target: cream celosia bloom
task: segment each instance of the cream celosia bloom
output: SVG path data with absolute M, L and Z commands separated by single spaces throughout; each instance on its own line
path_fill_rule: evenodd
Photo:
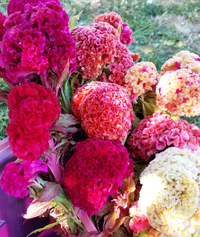
M 148 218 L 149 222 L 152 227 L 166 235 L 174 237 L 187 236 L 197 231 L 200 226 L 200 212 L 198 208 L 200 203 L 199 190 L 199 161 L 200 152 L 198 151 L 193 153 L 187 149 L 182 149 L 171 147 L 163 152 L 157 154 L 155 158 L 141 174 L 140 180 L 142 187 L 138 204 L 142 211 Z

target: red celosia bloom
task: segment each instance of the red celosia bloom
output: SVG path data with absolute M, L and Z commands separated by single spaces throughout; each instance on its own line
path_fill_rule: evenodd
M 77 63 L 77 70 L 81 72 L 83 78 L 90 79 L 94 79 L 98 77 L 102 72 L 104 65 L 110 63 L 114 61 L 114 57 L 116 54 L 116 44 L 119 40 L 118 31 L 108 23 L 101 22 L 99 23 L 95 23 L 88 26 L 81 26 L 77 27 L 72 30 L 72 38 L 76 41 Z
M 47 172 L 47 167 L 44 163 L 43 165 L 41 160 L 36 160 L 34 161 L 24 161 L 20 163 L 11 162 L 5 166 L 0 182 L 2 189 L 10 195 L 13 195 L 20 198 L 23 198 L 29 194 L 29 190 L 28 190 L 27 186 L 32 184 L 31 178 L 32 179 L 36 177 L 40 171 Z
M 128 153 L 126 149 L 119 140 L 114 141 L 108 140 L 101 140 L 97 138 L 90 138 L 82 142 L 77 143 L 76 150 L 74 154 L 67 163 L 65 167 L 63 179 L 64 183 L 65 190 L 70 198 L 73 204 L 74 205 L 81 208 L 85 211 L 90 215 L 95 213 L 105 204 L 109 194 L 117 190 L 122 183 L 123 177 L 127 169 L 129 161 Z
M 4 29 L 3 25 L 6 18 L 6 16 L 4 16 L 0 11 L 0 41 L 1 41 L 4 33 Z
M 60 77 L 65 67 L 69 64 L 69 71 L 74 71 L 76 67 L 76 62 L 75 43 L 72 38 L 68 26 L 69 18 L 68 16 L 59 3 L 58 4 L 54 1 L 48 1 L 44 3 L 40 2 L 36 4 L 26 4 L 21 12 L 17 11 L 7 17 L 4 24 L 5 33 L 1 44 L 0 65 L 4 70 L 5 77 L 15 84 L 21 83 L 32 80 L 39 75 L 43 83 L 45 84 L 50 69 Z
M 17 11 L 23 11 L 25 5 L 28 3 L 35 6 L 40 2 L 44 3 L 50 1 L 54 1 L 55 3 L 60 5 L 60 4 L 59 0 L 10 0 L 7 6 L 7 11 L 8 15 L 9 15 Z
M 110 13 L 107 14 L 107 13 L 100 15 L 96 17 L 95 17 L 94 21 L 95 23 L 102 22 L 106 22 L 110 24 L 115 28 L 117 29 L 119 24 L 121 25 L 121 31 L 120 40 L 122 44 L 128 45 L 132 43 L 133 42 L 133 38 L 131 38 L 132 34 L 132 30 L 129 27 L 127 23 L 123 23 L 122 19 L 121 18 L 118 14 L 114 12 L 110 12 Z
M 147 218 L 143 213 L 142 215 L 140 208 L 138 206 L 138 201 L 134 202 L 133 206 L 129 209 L 130 215 L 132 218 L 129 223 L 129 226 L 131 230 L 133 230 L 134 235 L 138 235 L 140 231 L 144 231 L 146 228 L 150 226 Z
M 18 158 L 26 160 L 33 160 L 39 157 L 43 152 L 47 150 L 49 146 L 48 141 L 50 137 L 50 134 L 48 130 L 57 119 L 61 111 L 58 98 L 55 95 L 50 89 L 46 90 L 43 86 L 28 82 L 14 87 L 10 92 L 8 96 L 8 107 L 10 108 L 9 115 L 11 120 L 7 127 L 7 131 L 9 138 L 10 145 L 13 150 L 13 152 Z
M 200 130 L 195 124 L 190 124 L 186 121 L 181 119 L 173 120 L 169 115 L 157 112 L 150 116 L 145 117 L 133 131 L 128 141 L 129 151 L 133 158 L 139 159 L 143 159 L 148 161 L 152 155 L 164 150 L 168 147 L 172 146 L 177 147 L 181 149 L 186 148 L 190 149 L 192 151 L 196 150 L 200 143 Z
M 131 127 L 134 120 L 133 110 L 132 107 L 131 102 L 127 93 L 121 86 L 115 84 L 103 82 L 93 82 L 92 84 L 88 83 L 88 88 L 92 88 L 86 96 L 79 95 L 79 93 L 86 92 L 81 90 L 74 95 L 78 98 L 82 98 L 79 104 L 77 100 L 77 110 L 75 107 L 72 111 L 78 111 L 78 115 L 81 119 L 81 124 L 83 128 L 86 132 L 89 137 L 97 137 L 101 139 L 109 139 L 113 140 L 117 139 L 122 140 L 126 138 L 128 131 Z

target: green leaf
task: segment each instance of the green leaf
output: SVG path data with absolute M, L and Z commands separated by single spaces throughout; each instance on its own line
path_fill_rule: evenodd
M 119 39 L 121 35 L 121 22 L 119 22 L 119 24 L 117 28 L 118 33 L 119 35 Z
M 69 198 L 65 193 L 63 189 L 62 189 L 58 196 L 57 195 L 54 199 L 65 205 L 70 209 L 68 210 L 72 210 L 73 208 L 72 204 Z
M 70 227 L 71 231 L 74 235 L 76 235 L 77 229 L 77 225 L 74 220 L 69 218 L 68 220 L 67 218 L 67 223 Z
M 81 15 L 83 11 L 82 11 L 77 15 L 72 17 L 72 18 L 69 22 L 68 24 L 69 28 L 70 33 L 71 32 L 74 26 L 74 22 L 77 20 L 79 20 Z

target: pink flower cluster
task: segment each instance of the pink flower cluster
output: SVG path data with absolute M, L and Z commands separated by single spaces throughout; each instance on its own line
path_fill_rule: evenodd
M 10 0 L 7 6 L 7 14 L 9 15 L 16 12 L 17 11 L 23 11 L 24 7 L 27 3 L 31 3 L 30 4 L 35 6 L 40 2 L 44 3 L 49 1 L 51 0 Z M 56 4 L 60 5 L 60 4 L 59 0 L 53 0 Z
M 42 85 L 35 84 L 34 82 L 28 82 L 14 87 L 10 92 L 8 96 L 8 104 L 7 104 L 10 109 L 9 113 L 9 117 L 11 120 L 7 127 L 7 134 L 9 135 L 9 139 L 10 145 L 13 150 L 13 154 L 17 156 L 18 158 L 26 160 L 33 160 L 38 158 L 43 152 L 47 150 L 49 146 L 48 141 L 50 137 L 50 134 L 48 130 L 57 119 L 61 111 L 59 101 L 55 95 L 50 89 L 46 90 Z
M 110 140 L 101 140 L 97 138 L 91 138 L 79 143 L 75 146 L 76 150 L 74 154 L 66 164 L 63 176 L 64 186 L 66 192 L 73 204 L 74 205 L 81 208 L 90 215 L 96 213 L 106 202 L 109 194 L 116 191 L 121 184 L 124 178 L 124 174 L 131 175 L 126 173 L 128 166 L 129 161 L 129 157 L 128 153 L 126 149 L 119 140 L 112 141 Z
M 129 45 L 133 42 L 133 38 L 131 38 L 132 34 L 132 30 L 131 30 L 126 22 L 124 24 L 121 18 L 118 14 L 114 12 L 109 12 L 111 13 L 106 13 L 95 17 L 94 22 L 95 23 L 102 22 L 106 22 L 110 24 L 115 28 L 117 29 L 120 23 L 121 29 L 120 40 L 122 44 Z
M 20 163 L 11 162 L 5 166 L 0 182 L 2 189 L 10 195 L 13 195 L 17 197 L 22 198 L 26 197 L 29 193 L 29 188 L 28 190 L 27 186 L 32 184 L 32 183 L 31 179 L 36 178 L 40 171 L 47 172 L 48 170 L 46 164 L 42 164 L 42 160 L 36 160 L 32 161 L 24 161 Z
M 6 16 L 4 16 L 0 11 L 0 41 L 2 41 L 2 38 L 4 33 L 4 29 L 3 25 L 6 18 Z
M 131 128 L 134 118 L 131 102 L 128 95 L 125 90 L 120 86 L 115 84 L 95 81 L 96 82 L 90 82 L 82 88 L 82 86 L 73 96 L 71 104 L 72 111 L 77 118 L 81 120 L 81 125 L 86 132 L 89 137 L 97 137 L 101 139 L 116 140 L 114 139 L 124 140 L 128 134 L 128 130 Z
M 3 37 L 3 41 L 1 42 L 0 65 L 4 70 L 3 76 L 15 84 L 33 80 L 39 76 L 45 83 L 50 70 L 52 70 L 60 78 L 61 74 L 68 64 L 69 66 L 69 72 L 74 71 L 76 67 L 76 62 L 75 43 L 72 38 L 68 28 L 69 17 L 58 2 L 50 0 L 48 1 L 44 1 L 44 3 L 40 1 L 36 4 L 29 4 L 24 1 L 22 5 L 25 4 L 22 11 L 17 11 L 7 17 L 4 23 L 4 28 L 5 32 Z M 15 7 L 14 1 L 10 3 L 13 3 Z
M 173 146 L 181 149 L 186 148 L 190 149 L 192 151 L 196 150 L 200 144 L 200 130 L 195 124 L 190 124 L 186 121 L 181 119 L 174 120 L 168 115 L 161 112 L 155 112 L 152 116 L 148 116 L 144 118 L 134 130 L 133 130 L 131 135 L 127 142 L 129 151 L 132 157 L 138 159 L 143 159 L 147 161 L 151 158 L 151 155 L 153 155 L 164 150 L 168 147 Z

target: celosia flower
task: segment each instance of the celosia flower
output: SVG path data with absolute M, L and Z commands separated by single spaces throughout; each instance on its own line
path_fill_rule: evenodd
M 91 82 L 86 84 L 81 87 L 79 87 L 74 95 L 73 95 L 70 106 L 72 111 L 72 112 L 76 118 L 80 121 L 81 120 L 80 109 L 81 106 L 83 102 L 89 94 L 93 92 L 93 90 L 102 85 L 102 83 L 97 81 L 93 82 Z
M 50 70 L 57 74 L 59 80 L 63 71 L 69 63 L 69 72 L 73 71 L 76 67 L 75 43 L 72 38 L 68 26 L 69 18 L 68 16 L 61 6 L 54 1 L 48 1 L 44 3 L 40 2 L 36 4 L 25 4 L 23 11 L 17 11 L 7 17 L 4 24 L 5 33 L 1 44 L 0 65 L 4 69 L 5 77 L 15 84 L 21 83 L 32 80 L 40 76 L 42 81 L 45 86 L 48 86 L 47 77 Z
M 115 84 L 102 82 L 93 82 L 92 86 L 94 89 L 90 91 L 90 93 L 85 96 L 84 100 L 77 104 L 77 109 L 81 118 L 81 125 L 89 137 L 97 137 L 101 139 L 109 139 L 113 140 L 117 139 L 122 140 L 126 138 L 128 131 L 131 127 L 134 120 L 132 105 L 128 95 L 125 90 L 120 86 Z M 81 90 L 73 96 L 81 97 L 77 94 L 82 93 Z M 97 83 L 98 87 L 95 85 Z
M 7 127 L 7 132 L 9 136 L 9 142 L 14 154 L 20 159 L 29 160 L 33 160 L 39 157 L 43 152 L 47 150 L 49 146 L 48 141 L 50 137 L 50 134 L 48 130 L 57 119 L 61 111 L 58 98 L 55 95 L 50 89 L 46 90 L 43 86 L 35 84 L 34 82 L 30 83 L 28 82 L 14 87 L 10 92 L 8 96 L 8 107 L 10 108 L 9 115 L 11 120 Z
M 30 4 L 35 6 L 41 2 L 44 3 L 51 1 L 53 1 L 57 4 L 60 5 L 60 4 L 59 0 L 10 0 L 7 6 L 7 14 L 9 15 L 16 12 L 17 11 L 23 11 L 25 5 L 29 3 Z
M 129 213 L 132 218 L 129 223 L 129 226 L 131 230 L 133 230 L 134 235 L 138 235 L 140 231 L 144 231 L 149 225 L 149 223 L 147 217 L 142 213 L 141 212 L 141 211 L 138 205 L 138 201 L 136 201 L 129 210 Z
M 164 150 L 168 147 L 172 146 L 177 147 L 181 149 L 186 148 L 190 149 L 192 151 L 196 150 L 200 144 L 200 130 L 195 124 L 190 124 L 186 121 L 181 119 L 173 120 L 169 115 L 157 112 L 150 116 L 145 117 L 133 131 L 127 143 L 128 145 L 129 151 L 132 157 L 138 159 L 143 159 L 147 161 L 152 157 L 150 156 Z
M 200 89 L 200 75 L 194 72 L 190 69 L 186 69 L 182 68 L 184 69 L 180 69 L 173 71 L 168 71 L 161 77 L 156 89 L 157 101 L 157 106 L 162 110 L 167 111 L 173 115 L 180 116 L 191 116 L 200 115 L 200 101 L 199 97 Z
M 26 197 L 29 193 L 29 191 L 28 186 L 32 184 L 31 178 L 32 179 L 36 178 L 40 171 L 47 172 L 47 167 L 44 163 L 43 165 L 41 160 L 36 160 L 34 161 L 24 161 L 20 163 L 11 162 L 5 166 L 0 182 L 2 189 L 10 195 L 13 195 L 17 197 L 22 198 Z
M 3 25 L 6 18 L 6 16 L 4 16 L 0 11 L 0 41 L 2 41 L 2 38 L 4 33 L 4 29 Z
M 65 190 L 71 201 L 74 205 L 81 208 L 90 215 L 96 213 L 106 202 L 109 194 L 116 191 L 121 184 L 122 184 L 122 180 L 128 166 L 129 160 L 128 153 L 126 149 L 119 140 L 114 141 L 108 140 L 101 140 L 97 138 L 90 138 L 82 142 L 77 143 L 76 150 L 74 154 L 66 164 L 63 177 L 64 185 Z
M 161 68 L 161 75 L 168 71 L 176 70 L 184 68 L 190 69 L 194 72 L 198 74 L 200 74 L 200 58 L 197 54 L 191 53 L 188 51 L 183 51 L 185 50 L 181 51 L 171 58 L 165 62 Z
M 132 43 L 133 42 L 133 38 L 131 38 L 132 34 L 132 30 L 129 27 L 127 23 L 123 23 L 122 19 L 121 18 L 118 14 L 114 12 L 109 12 L 111 13 L 106 13 L 95 17 L 94 21 L 95 23 L 102 22 L 106 22 L 113 26 L 114 28 L 118 29 L 119 23 L 121 27 L 121 29 L 120 40 L 122 44 L 128 45 Z
M 82 73 L 82 77 L 86 79 L 94 79 L 98 77 L 102 72 L 104 65 L 114 61 L 114 57 L 116 54 L 116 44 L 119 40 L 118 31 L 108 23 L 101 22 L 99 23 L 95 23 L 88 26 L 80 26 L 73 29 L 71 33 L 73 38 L 77 44 L 76 43 L 77 61 L 77 70 Z
M 154 64 L 150 62 L 140 62 L 131 67 L 127 72 L 126 77 L 125 75 L 124 81 L 125 83 L 123 87 L 126 89 L 131 99 L 132 100 L 136 99 L 139 96 L 143 94 L 148 91 L 155 91 L 155 88 L 158 82 L 160 77 Z
M 187 236 L 194 233 L 196 228 L 200 228 L 200 213 L 198 208 L 200 203 L 199 182 L 199 172 L 194 161 L 198 159 L 199 155 L 198 156 L 187 149 L 182 149 L 171 147 L 162 152 L 157 154 L 154 160 L 150 162 L 150 163 L 141 174 L 140 179 L 142 186 L 138 203 L 142 213 L 146 215 L 151 226 L 164 234 L 172 236 L 172 237 Z

